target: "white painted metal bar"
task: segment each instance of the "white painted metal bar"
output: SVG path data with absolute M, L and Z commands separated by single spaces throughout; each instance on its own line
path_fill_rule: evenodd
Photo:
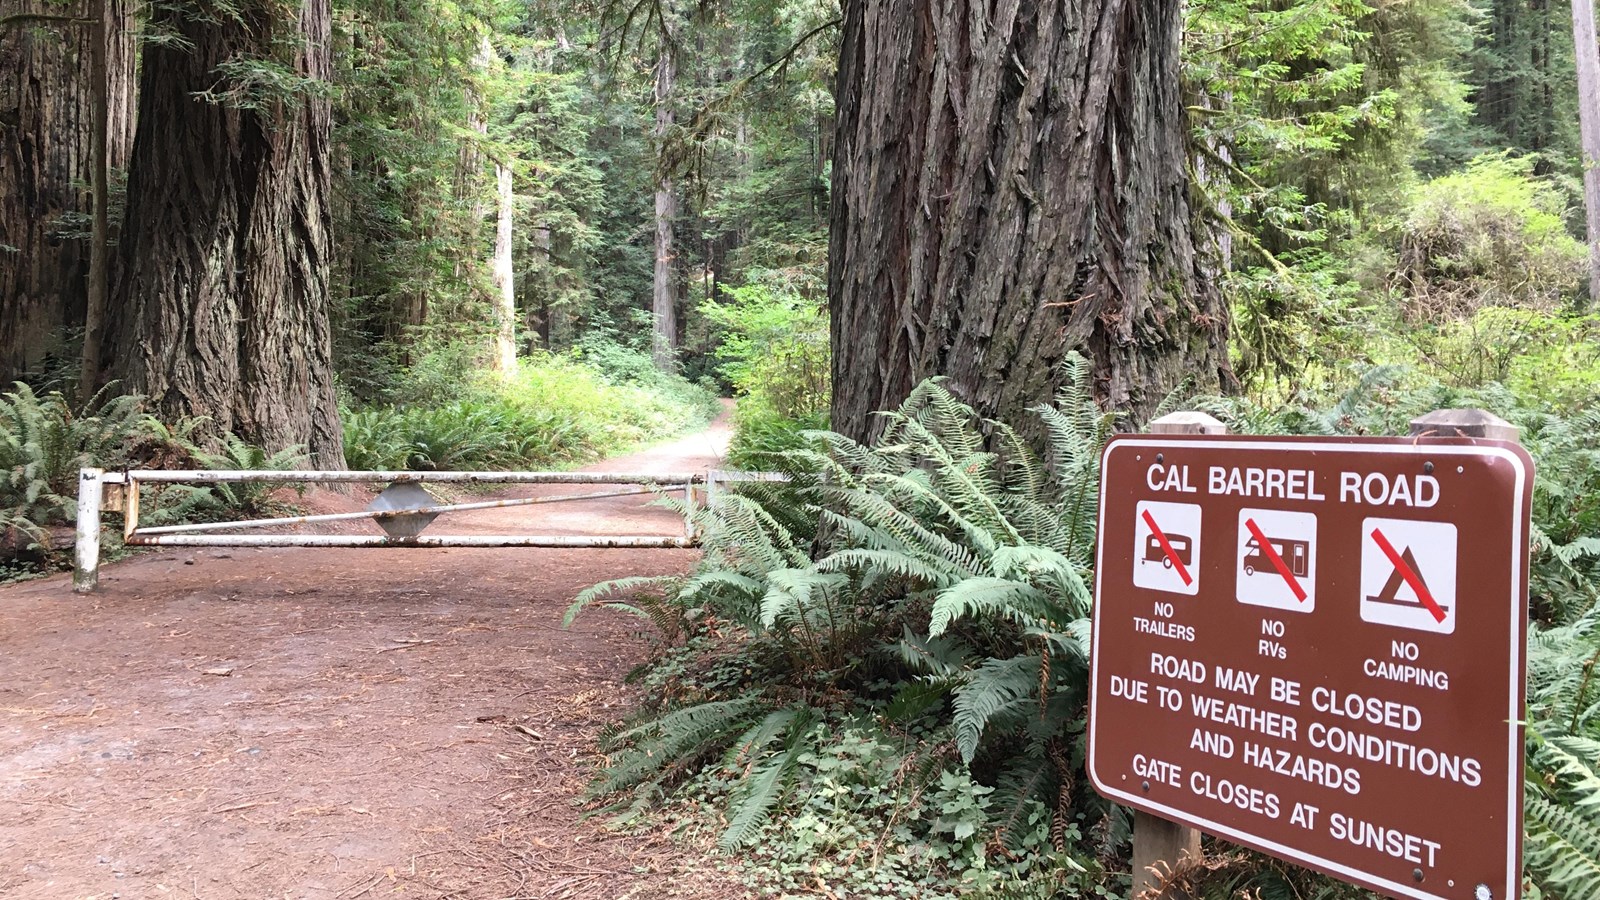
M 399 538 L 371 535 L 329 535 L 325 534 L 241 535 L 177 534 L 146 536 L 137 532 L 127 543 L 140 546 L 237 547 L 454 547 L 477 548 L 515 547 L 567 548 L 686 548 L 694 546 L 693 540 L 683 536 L 645 535 L 641 536 L 565 535 L 446 535 Z
M 634 473 L 414 471 L 219 470 L 135 470 L 127 473 L 127 479 L 148 483 L 224 483 L 254 481 L 282 483 L 356 483 L 391 482 L 396 483 L 571 484 L 661 484 L 703 483 L 707 475 L 695 473 L 638 474 Z
M 792 480 L 788 474 L 773 472 L 762 472 L 739 470 L 710 470 L 707 475 L 708 480 L 724 482 L 769 482 L 778 483 L 787 482 Z
M 705 473 L 464 472 L 227 470 L 223 471 L 138 470 L 126 472 L 109 472 L 94 467 L 80 471 L 74 589 L 82 593 L 96 589 L 101 548 L 101 515 L 105 485 L 125 485 L 125 543 L 136 546 L 242 547 L 426 547 L 661 548 L 692 548 L 699 542 L 693 533 L 694 485 L 707 484 L 706 504 L 715 504 L 717 482 L 788 481 L 782 474 L 718 471 Z M 556 497 L 524 498 L 385 511 L 373 511 L 197 524 L 138 529 L 140 483 L 226 483 L 251 481 L 306 484 L 327 482 L 364 483 L 602 484 L 642 486 L 639 490 L 597 492 Z M 216 531 L 358 519 L 374 519 L 426 512 L 451 512 L 650 493 L 668 485 L 683 485 L 688 509 L 683 536 L 525 535 L 445 535 L 396 538 L 386 536 L 309 534 L 257 535 L 220 534 Z
M 92 591 L 97 587 L 100 550 L 101 508 L 103 490 L 102 478 L 105 473 L 101 469 L 87 467 L 80 470 L 79 493 L 78 491 L 74 576 L 73 583 L 75 592 L 84 593 Z
M 627 496 L 640 496 L 650 494 L 650 490 L 645 488 L 536 498 L 523 498 L 387 510 L 377 510 L 231 521 L 196 523 L 140 528 L 129 535 L 150 536 L 165 534 L 192 533 L 238 529 L 247 529 L 369 519 L 381 519 L 414 514 L 470 511 Z

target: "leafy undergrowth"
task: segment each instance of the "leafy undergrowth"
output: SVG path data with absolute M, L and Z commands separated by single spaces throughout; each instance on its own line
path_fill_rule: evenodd
M 1088 397 L 1086 367 L 1075 360 L 1068 389 L 1055 406 L 1036 408 L 1031 428 L 1047 439 L 1042 455 L 1001 422 L 980 423 L 934 381 L 920 386 L 870 448 L 826 432 L 809 436 L 823 449 L 782 453 L 791 483 L 747 485 L 697 516 L 707 551 L 697 571 L 680 579 L 633 579 L 596 586 L 576 599 L 567 621 L 595 603 L 631 612 L 650 624 L 661 643 L 653 661 L 635 673 L 646 703 L 601 741 L 606 760 L 590 789 L 599 806 L 626 824 L 667 822 L 684 833 L 715 834 L 732 867 L 769 894 L 868 897 L 1036 897 L 1125 894 L 1129 884 L 1129 816 L 1088 790 L 1083 774 L 1090 572 L 1101 449 L 1110 425 Z M 1331 409 L 1261 409 L 1237 400 L 1201 401 L 1245 433 L 1397 433 L 1418 412 L 1453 405 L 1487 406 L 1518 422 L 1539 465 L 1533 574 L 1526 897 L 1593 897 L 1600 888 L 1600 642 L 1595 599 L 1600 577 L 1600 451 L 1592 444 L 1600 413 L 1561 415 L 1522 406 L 1507 392 L 1394 391 L 1379 371 Z M 1367 897 L 1339 882 L 1217 843 L 1203 860 L 1172 873 L 1198 897 Z
M 1128 832 L 1125 814 L 1095 797 L 1080 777 L 1087 672 L 1088 576 L 1100 447 L 1110 425 L 1087 397 L 1088 369 L 1080 363 L 1060 405 L 1037 410 L 1052 468 L 1007 426 L 990 422 L 1004 449 L 988 453 L 970 412 L 935 382 L 920 387 L 872 448 L 827 433 L 810 436 L 826 449 L 783 453 L 793 483 L 751 486 L 698 516 L 705 533 L 705 562 L 688 580 L 603 584 L 579 597 L 571 615 L 592 603 L 612 602 L 660 624 L 663 636 L 685 638 L 641 674 L 651 706 L 605 741 L 610 762 L 593 787 L 623 817 L 646 815 L 665 794 L 680 810 L 719 811 L 720 843 L 763 889 L 797 893 L 847 884 L 850 897 L 1041 896 L 1126 892 L 1126 876 L 1107 872 Z
M 730 467 L 751 469 L 766 468 L 785 451 L 820 447 L 806 437 L 807 433 L 827 428 L 831 389 L 828 318 L 825 310 L 788 287 L 757 284 L 729 289 L 722 299 L 705 301 L 700 310 L 718 329 L 717 371 L 733 388 L 739 398 L 733 441 L 727 458 Z
M 203 420 L 190 419 L 168 426 L 146 412 L 143 397 L 113 394 L 110 388 L 76 406 L 58 391 L 40 395 L 21 382 L 11 391 L 0 394 L 0 579 L 32 576 L 64 567 L 68 561 L 64 545 L 51 533 L 74 522 L 79 470 L 87 465 L 109 469 L 136 468 L 282 469 L 296 467 L 304 455 L 296 449 L 270 454 L 230 434 L 208 449 L 193 440 Z M 142 523 L 149 525 L 169 524 L 195 518 L 257 515 L 273 509 L 268 486 L 241 485 L 171 485 L 152 488 L 144 495 Z M 109 553 L 118 553 L 118 529 L 102 532 Z
M 645 442 L 686 432 L 707 423 L 719 409 L 714 394 L 679 377 L 639 371 L 615 375 L 573 356 L 546 354 L 522 359 L 516 376 L 509 381 L 462 376 L 442 389 L 403 402 L 346 411 L 343 415 L 347 463 L 355 469 L 489 469 L 562 464 L 598 458 Z

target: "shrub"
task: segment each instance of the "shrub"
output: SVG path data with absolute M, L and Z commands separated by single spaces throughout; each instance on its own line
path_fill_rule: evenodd
M 1473 160 L 1465 171 L 1436 179 L 1418 187 L 1401 227 L 1399 262 L 1393 281 L 1410 319 L 1436 322 L 1470 317 L 1485 306 L 1508 306 L 1552 310 L 1574 297 L 1586 272 L 1585 246 L 1568 235 L 1564 221 L 1565 203 L 1561 192 L 1532 176 L 1533 158 L 1491 153 Z
M 45 529 L 73 522 L 80 468 L 157 468 L 175 466 L 221 469 L 257 469 L 292 468 L 304 457 L 297 449 L 270 455 L 231 434 L 224 435 L 213 451 L 196 445 L 191 437 L 204 420 L 190 419 L 168 426 L 144 412 L 143 398 L 136 395 L 111 396 L 109 387 L 76 408 L 59 391 L 40 395 L 20 382 L 12 391 L 0 395 L 0 530 L 8 556 L 20 551 L 38 551 L 46 564 L 54 561 L 44 545 Z M 145 500 L 146 524 L 178 522 L 199 515 L 257 515 L 270 509 L 271 485 L 221 484 L 204 486 L 180 485 L 153 486 Z
M 656 661 L 636 674 L 647 692 L 643 709 L 602 741 L 607 760 L 590 790 L 627 819 L 662 804 L 692 822 L 717 821 L 724 849 L 739 849 L 751 876 L 780 891 L 820 880 L 853 896 L 1050 896 L 1124 891 L 1127 815 L 1081 787 L 1089 598 L 1100 449 L 1109 426 L 1088 397 L 1088 367 L 1076 359 L 1069 388 L 1056 406 L 1038 408 L 1049 442 L 1042 459 L 1002 423 L 980 422 L 936 383 L 920 385 L 871 447 L 823 432 L 809 435 L 820 447 L 780 453 L 791 483 L 748 485 L 697 516 L 706 556 L 691 576 L 600 584 L 576 598 L 567 621 L 595 603 L 617 605 L 672 628 Z M 1595 597 L 1600 578 L 1600 452 L 1592 446 L 1600 412 L 1561 417 L 1524 404 L 1501 387 L 1466 393 L 1435 383 L 1401 390 L 1402 371 L 1379 368 L 1327 407 L 1266 409 L 1234 397 L 1198 400 L 1248 433 L 1395 434 L 1422 411 L 1463 404 L 1490 408 L 1517 422 L 1540 467 L 1534 506 L 1533 629 L 1529 649 L 1528 878 L 1545 898 L 1589 896 L 1595 892 L 1600 740 L 1600 646 Z M 1195 896 L 1365 896 L 1350 886 L 1246 852 L 1218 852 L 1176 873 Z M 619 597 L 649 589 L 649 600 L 618 604 Z
M 512 380 L 458 378 L 452 401 L 420 405 L 392 405 L 345 411 L 343 415 L 347 462 L 358 469 L 484 469 L 559 464 L 592 458 L 683 431 L 708 421 L 718 408 L 714 394 L 676 378 L 658 373 L 643 383 L 615 381 L 579 358 L 545 353 L 524 359 Z
M 823 309 L 791 291 L 754 285 L 729 290 L 727 302 L 708 301 L 701 306 L 701 313 L 719 328 L 718 371 L 733 386 L 739 398 L 735 437 L 729 461 L 735 466 L 762 467 L 770 454 L 804 447 L 803 431 L 826 427 L 831 393 L 828 320 Z
M 1600 317 L 1513 307 L 1487 307 L 1456 321 L 1402 326 L 1401 335 L 1409 344 L 1406 354 L 1416 356 L 1429 373 L 1458 388 L 1474 388 L 1502 382 L 1521 398 L 1569 408 L 1580 407 L 1600 396 Z
M 109 397 L 109 388 L 76 408 L 58 391 L 39 396 L 25 384 L 17 383 L 13 391 L 0 395 L 0 527 L 9 537 L 9 543 L 33 544 L 42 539 L 44 527 L 72 521 L 80 468 L 87 466 L 113 467 L 130 459 L 129 451 L 148 443 L 154 434 L 153 421 L 143 410 L 140 398 L 133 396 Z
M 1046 461 L 1001 423 L 981 423 L 936 382 L 919 386 L 872 447 L 830 434 L 813 435 L 823 448 L 785 453 L 793 484 L 754 486 L 697 515 L 706 551 L 702 564 L 689 579 L 658 581 L 701 640 L 734 624 L 747 636 L 711 672 L 658 681 L 655 708 L 607 741 L 610 762 L 593 791 L 636 809 L 667 788 L 696 775 L 727 779 L 728 823 L 721 842 L 731 848 L 790 831 L 796 804 L 822 787 L 806 761 L 838 754 L 836 734 L 888 748 L 886 757 L 829 765 L 839 803 L 865 783 L 906 802 L 906 815 L 871 824 L 882 808 L 868 803 L 848 815 L 851 828 L 874 828 L 881 851 L 905 863 L 894 884 L 975 888 L 1056 871 L 1079 837 L 1080 813 L 1106 807 L 1080 787 L 1075 772 L 1086 692 L 1090 557 L 1100 448 L 1110 426 L 1088 397 L 1088 366 L 1079 360 L 1061 405 L 1037 410 L 1051 438 Z M 576 600 L 568 620 L 589 605 L 644 586 L 638 579 L 591 588 Z M 780 805 L 787 811 L 783 828 L 766 824 Z M 997 434 L 998 449 L 985 450 L 983 431 Z

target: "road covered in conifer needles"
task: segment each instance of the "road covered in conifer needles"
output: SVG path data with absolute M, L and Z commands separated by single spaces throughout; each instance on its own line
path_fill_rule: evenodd
M 597 610 L 563 631 L 559 619 L 576 592 L 602 579 L 685 571 L 695 554 L 668 550 L 218 550 L 150 553 L 105 568 L 99 594 L 75 597 L 65 576 L 0 588 L 0 863 L 0 896 L 19 898 L 283 898 L 337 900 L 371 897 L 529 898 L 718 897 L 744 894 L 700 854 L 656 835 L 618 835 L 576 805 L 594 763 L 594 734 L 622 714 L 631 696 L 621 680 L 648 652 L 629 617 Z M 444 516 L 429 531 L 499 534 L 511 530 L 563 533 L 675 533 L 682 519 L 631 497 Z M 708 432 L 590 468 L 615 471 L 701 471 L 718 463 L 729 433 L 720 422 Z M 367 498 L 317 492 L 300 503 L 322 513 L 360 508 Z M 570 489 L 552 486 L 506 491 L 504 497 Z

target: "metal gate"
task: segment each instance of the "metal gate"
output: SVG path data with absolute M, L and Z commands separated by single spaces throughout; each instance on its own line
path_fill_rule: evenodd
M 705 486 L 707 503 L 714 497 L 717 481 L 776 480 L 782 476 L 740 472 L 672 473 L 494 472 L 436 471 L 137 470 L 121 472 L 86 467 L 80 471 L 75 556 L 74 590 L 92 592 L 98 585 L 102 510 L 120 508 L 124 515 L 123 543 L 134 546 L 244 547 L 412 547 L 687 548 L 698 545 L 693 523 L 697 486 Z M 212 484 L 243 482 L 286 484 L 339 483 L 379 483 L 388 485 L 366 511 L 145 527 L 140 524 L 140 487 L 152 484 Z M 425 535 L 421 532 L 440 514 L 679 491 L 684 494 L 687 511 L 682 535 Z M 438 504 L 419 486 L 426 483 L 505 484 L 566 484 L 628 486 L 623 489 L 554 496 Z M 234 534 L 229 532 L 367 519 L 377 521 L 386 535 L 310 533 L 272 534 Z

